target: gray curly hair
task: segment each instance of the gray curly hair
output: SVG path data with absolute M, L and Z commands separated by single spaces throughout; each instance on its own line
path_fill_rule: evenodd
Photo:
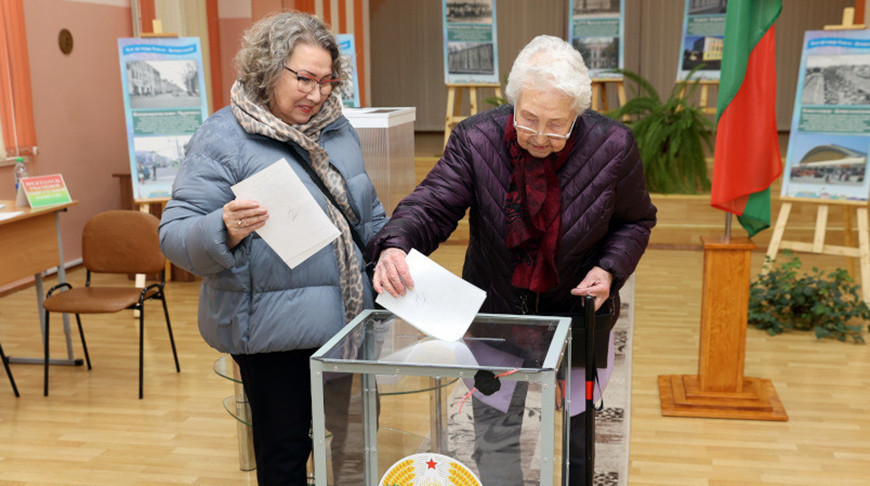
M 300 43 L 323 48 L 329 53 L 332 59 L 332 72 L 342 79 L 347 79 L 346 73 L 343 72 L 339 49 L 335 38 L 329 31 L 326 25 L 317 18 L 307 13 L 294 11 L 277 13 L 260 20 L 247 29 L 243 35 L 240 49 L 235 57 L 235 64 L 238 75 L 238 80 L 246 93 L 254 102 L 265 105 L 272 99 L 275 84 L 284 70 L 284 65 L 292 54 L 296 45 Z
M 528 88 L 542 89 L 553 88 L 574 99 L 572 108 L 578 116 L 591 106 L 591 79 L 581 54 L 568 43 L 557 37 L 546 35 L 539 35 L 526 45 L 516 57 L 507 81 L 505 93 L 509 102 L 515 106 L 523 89 Z

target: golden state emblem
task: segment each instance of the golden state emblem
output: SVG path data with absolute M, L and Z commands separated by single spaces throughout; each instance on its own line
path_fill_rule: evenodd
M 390 467 L 381 479 L 379 486 L 482 486 L 478 478 L 463 464 L 449 457 L 433 453 L 423 453 L 408 456 L 400 460 Z

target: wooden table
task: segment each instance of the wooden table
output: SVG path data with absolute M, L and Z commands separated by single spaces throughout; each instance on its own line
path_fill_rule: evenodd
M 44 295 L 42 272 L 56 267 L 59 282 L 66 282 L 60 223 L 60 213 L 77 204 L 77 201 L 34 209 L 16 207 L 15 202 L 8 200 L 0 200 L 0 204 L 4 205 L 0 212 L 0 233 L 0 286 L 14 282 L 30 276 L 35 278 L 39 318 L 43 339 L 45 327 L 43 307 Z M 50 364 L 81 365 L 83 360 L 74 358 L 70 334 L 69 316 L 64 314 L 63 318 L 68 354 L 67 359 L 52 359 Z M 44 358 L 18 358 L 9 356 L 9 362 L 42 364 Z M 11 213 L 20 213 L 11 217 L 3 218 Z

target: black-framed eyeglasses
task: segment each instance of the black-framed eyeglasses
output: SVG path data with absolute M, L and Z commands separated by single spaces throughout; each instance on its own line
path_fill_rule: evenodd
M 338 85 L 342 80 L 338 78 L 333 78 L 318 80 L 300 73 L 290 68 L 285 65 L 284 68 L 296 76 L 297 82 L 297 87 L 299 91 L 306 94 L 312 92 L 319 84 L 320 93 L 324 95 L 330 94 Z
M 562 141 L 566 140 L 570 137 L 576 122 L 577 118 L 576 116 L 566 134 L 549 133 L 547 132 L 537 130 L 517 123 L 516 108 L 514 110 L 513 126 L 518 133 L 522 133 L 534 137 L 538 135 L 542 135 L 554 141 Z

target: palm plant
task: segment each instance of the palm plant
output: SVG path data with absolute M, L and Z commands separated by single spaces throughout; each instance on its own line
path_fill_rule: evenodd
M 710 188 L 705 155 L 713 148 L 712 123 L 701 108 L 688 102 L 700 83 L 697 79 L 691 80 L 695 71 L 690 72 L 685 81 L 686 94 L 682 95 L 683 83 L 677 83 L 668 98 L 663 101 L 650 82 L 637 73 L 626 70 L 618 70 L 629 80 L 634 82 L 636 87 L 632 89 L 634 96 L 622 106 L 606 115 L 619 120 L 626 119 L 635 136 L 643 162 L 647 187 L 651 192 L 666 193 L 690 193 L 707 192 Z

